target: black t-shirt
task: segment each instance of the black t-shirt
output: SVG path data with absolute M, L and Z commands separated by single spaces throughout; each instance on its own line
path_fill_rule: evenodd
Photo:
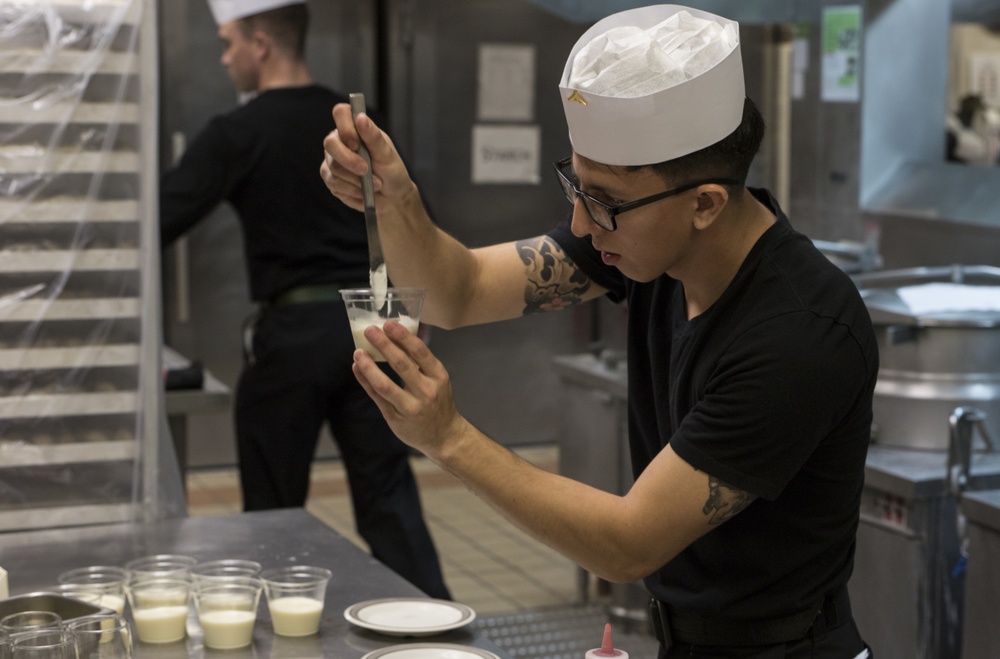
M 238 214 L 242 226 L 251 297 L 261 302 L 295 286 L 363 282 L 368 280 L 367 239 L 363 214 L 346 207 L 329 192 L 318 173 L 323 159 L 323 138 L 334 129 L 332 107 L 348 98 L 318 85 L 266 90 L 242 106 L 212 119 L 190 144 L 178 166 L 164 175 L 160 189 L 161 241 L 166 246 L 197 223 L 223 201 L 230 202 Z M 377 112 L 371 114 L 379 122 Z
M 616 269 L 605 266 L 588 240 L 573 237 L 566 222 L 550 233 L 576 263 L 614 299 L 628 301 L 629 434 L 633 470 L 638 475 L 668 442 L 678 455 L 696 469 L 760 497 L 741 513 L 700 538 L 645 581 L 652 594 L 666 603 L 698 614 L 735 619 L 758 619 L 791 614 L 805 609 L 850 578 L 872 416 L 872 397 L 878 369 L 877 345 L 868 312 L 853 282 L 789 224 L 772 197 L 764 189 L 751 191 L 779 217 L 752 249 L 731 284 L 711 308 L 688 322 L 681 283 L 665 275 L 645 284 L 628 280 Z

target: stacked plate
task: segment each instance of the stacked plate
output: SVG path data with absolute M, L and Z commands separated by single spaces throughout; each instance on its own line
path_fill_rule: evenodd
M 463 604 L 442 600 L 422 598 L 389 598 L 361 602 L 346 609 L 344 615 L 349 622 L 359 627 L 387 635 L 413 637 L 434 635 L 462 627 L 472 622 L 476 616 L 475 611 Z M 500 659 L 495 654 L 481 649 L 462 645 L 426 643 L 411 643 L 383 648 L 366 654 L 362 659 Z

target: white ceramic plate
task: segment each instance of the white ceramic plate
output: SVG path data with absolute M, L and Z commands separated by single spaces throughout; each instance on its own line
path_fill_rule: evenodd
M 435 634 L 465 626 L 473 621 L 477 615 L 472 609 L 465 605 L 444 600 L 421 598 L 390 598 L 366 601 L 353 605 L 344 611 L 344 616 L 348 621 L 360 627 L 390 635 L 405 636 L 422 636 Z
M 418 644 L 398 645 L 374 651 L 364 655 L 363 659 L 500 659 L 497 655 L 487 651 L 473 647 L 457 645 L 439 645 L 423 643 Z

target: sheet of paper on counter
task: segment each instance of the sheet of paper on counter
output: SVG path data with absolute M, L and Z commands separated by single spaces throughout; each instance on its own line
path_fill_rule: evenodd
M 902 287 L 897 290 L 898 295 L 914 315 L 967 311 L 1000 311 L 1000 286 L 985 286 L 951 283 L 929 283 L 918 285 Z

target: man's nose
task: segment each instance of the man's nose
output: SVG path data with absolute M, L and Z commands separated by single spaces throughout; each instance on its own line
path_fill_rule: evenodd
M 571 224 L 571 232 L 577 237 L 583 237 L 594 234 L 601 229 L 592 219 L 582 199 L 578 196 L 574 200 Z

